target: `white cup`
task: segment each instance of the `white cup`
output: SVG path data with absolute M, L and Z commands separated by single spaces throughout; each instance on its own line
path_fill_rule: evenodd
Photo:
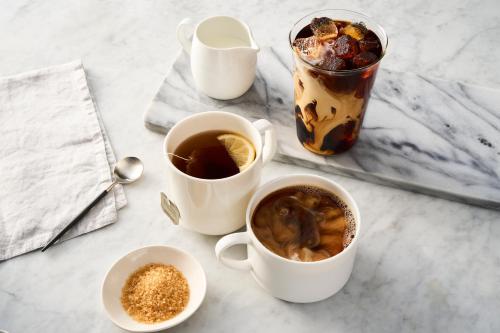
M 194 29 L 192 40 L 189 39 L 187 30 L 192 26 L 191 19 L 187 18 L 180 22 L 177 28 L 177 37 L 183 48 L 190 56 L 191 69 L 195 84 L 198 90 L 213 98 L 224 100 L 236 98 L 245 93 L 250 87 L 255 79 L 257 56 L 259 49 L 253 38 L 249 27 L 243 22 L 235 18 L 227 16 L 215 16 L 204 19 Z
M 290 302 L 305 303 L 323 300 L 337 293 L 347 282 L 351 274 L 355 257 L 359 235 L 360 225 L 360 215 L 358 207 L 351 196 L 338 184 L 320 176 L 302 174 L 285 176 L 267 183 L 259 188 L 250 200 L 246 213 L 246 231 L 225 236 L 218 241 L 215 248 L 216 255 L 219 261 L 230 268 L 250 271 L 257 282 L 273 296 Z M 353 215 L 356 229 L 351 243 L 340 253 L 327 259 L 313 262 L 301 262 L 288 259 L 280 256 L 267 249 L 256 237 L 251 227 L 251 219 L 254 211 L 259 202 L 269 194 L 280 189 L 298 185 L 308 185 L 321 188 L 334 194 L 347 205 Z M 224 250 L 239 244 L 245 244 L 247 248 L 247 259 L 239 260 L 223 257 Z
M 162 206 L 165 212 L 174 223 L 203 234 L 214 235 L 226 234 L 241 228 L 244 224 L 245 211 L 249 200 L 260 182 L 262 167 L 272 159 L 275 153 L 277 145 L 275 130 L 271 123 L 263 118 L 252 123 L 241 116 L 226 112 L 211 111 L 196 114 L 179 121 L 175 126 L 171 128 L 164 141 L 164 151 L 167 162 L 167 177 L 168 181 L 166 195 L 162 193 Z M 243 135 L 252 143 L 256 151 L 256 156 L 251 165 L 241 172 L 230 177 L 218 179 L 202 179 L 191 176 L 182 172 L 172 163 L 171 158 L 167 153 L 173 153 L 182 142 L 193 135 L 210 130 L 225 130 Z

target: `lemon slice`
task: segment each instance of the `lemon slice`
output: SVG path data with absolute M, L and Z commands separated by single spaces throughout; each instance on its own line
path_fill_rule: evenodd
M 216 137 L 225 147 L 231 157 L 239 168 L 240 172 L 244 170 L 252 163 L 255 158 L 255 150 L 252 144 L 245 138 L 239 135 L 235 134 L 223 134 Z

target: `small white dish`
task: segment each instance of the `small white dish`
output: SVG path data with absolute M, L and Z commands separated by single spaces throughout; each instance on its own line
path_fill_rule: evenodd
M 123 329 L 134 332 L 154 332 L 170 328 L 179 324 L 187 319 L 199 308 L 206 294 L 206 277 L 203 269 L 199 262 L 191 255 L 184 251 L 174 247 L 158 245 L 140 248 L 129 253 L 114 263 L 106 275 L 103 282 L 101 290 L 101 294 L 103 306 L 109 317 L 114 324 Z M 174 266 L 183 273 L 188 282 L 190 291 L 189 301 L 185 309 L 179 314 L 171 319 L 159 323 L 151 324 L 140 323 L 136 321 L 126 313 L 121 303 L 121 291 L 128 277 L 139 268 L 150 263 L 156 263 L 169 264 Z

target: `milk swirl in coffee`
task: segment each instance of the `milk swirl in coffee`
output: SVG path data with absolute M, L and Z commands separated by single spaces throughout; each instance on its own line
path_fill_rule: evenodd
M 286 258 L 298 261 L 317 261 L 331 257 L 341 252 L 348 246 L 355 234 L 355 223 L 351 212 L 343 202 L 335 195 L 318 187 L 306 186 L 294 186 L 281 189 L 266 196 L 258 205 L 252 217 L 251 225 L 254 233 L 261 243 L 274 253 Z

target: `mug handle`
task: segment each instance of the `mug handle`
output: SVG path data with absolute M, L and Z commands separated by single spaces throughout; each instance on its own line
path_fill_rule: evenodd
M 176 32 L 177 38 L 183 48 L 190 56 L 191 53 L 192 40 L 188 37 L 187 29 L 192 27 L 192 22 L 191 18 L 185 18 L 178 24 Z
M 215 249 L 215 253 L 218 261 L 230 268 L 241 270 L 250 270 L 252 267 L 249 259 L 238 260 L 234 259 L 227 258 L 222 255 L 225 250 L 233 246 L 243 244 L 249 244 L 250 240 L 248 236 L 247 232 L 240 232 L 227 235 L 221 238 L 216 244 Z
M 277 138 L 274 126 L 266 119 L 260 119 L 252 123 L 257 129 L 260 133 L 264 133 L 264 142 L 262 150 L 263 160 L 264 165 L 271 161 L 275 154 L 277 149 Z

